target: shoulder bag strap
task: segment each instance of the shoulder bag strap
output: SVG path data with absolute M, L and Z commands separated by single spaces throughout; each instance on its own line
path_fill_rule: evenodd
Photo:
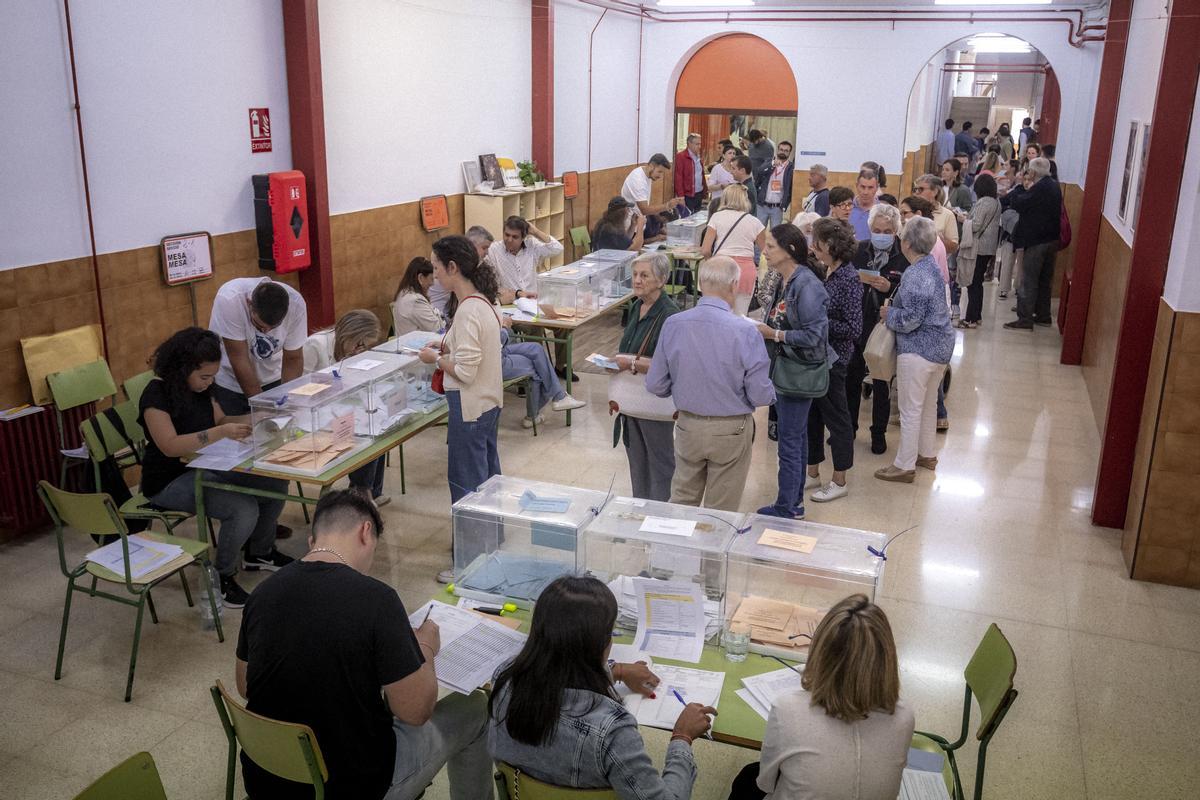
M 738 218 L 726 233 L 717 246 L 713 251 L 713 255 L 715 256 L 728 238 L 729 236 L 742 220 L 749 216 L 749 212 L 744 212 L 742 216 Z
M 649 339 L 653 337 L 656 327 L 660 327 L 666 315 L 660 313 L 659 318 L 655 320 L 644 338 L 640 347 L 636 355 L 636 358 L 641 358 L 648 345 Z

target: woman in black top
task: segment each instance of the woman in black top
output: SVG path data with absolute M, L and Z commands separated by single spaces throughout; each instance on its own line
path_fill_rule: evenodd
M 852 428 L 857 432 L 863 381 L 868 373 L 862 353 L 867 340 L 879 319 L 879 310 L 885 300 L 893 293 L 908 262 L 900 250 L 899 235 L 901 224 L 899 210 L 893 206 L 878 203 L 872 208 L 868 221 L 871 239 L 860 242 L 852 263 L 859 271 L 860 279 L 864 286 L 862 301 L 863 309 L 862 332 L 848 367 L 846 388 Z M 890 413 L 889 381 L 872 380 L 872 394 L 871 451 L 877 455 L 887 451 L 886 434 Z
M 223 438 L 245 439 L 252 431 L 245 418 L 226 416 L 210 392 L 221 358 L 220 341 L 216 333 L 192 326 L 178 332 L 160 345 L 152 358 L 156 378 L 149 383 L 141 396 L 139 421 L 148 435 L 142 467 L 141 491 L 153 504 L 164 509 L 195 512 L 195 477 L 181 458 Z M 245 569 L 275 571 L 293 560 L 275 549 L 276 522 L 285 502 L 210 488 L 204 495 L 206 513 L 221 522 L 215 560 L 225 606 L 240 609 L 249 595 L 235 581 L 238 555 L 246 544 Z M 275 492 L 285 492 L 287 482 L 234 472 L 208 473 L 205 478 Z

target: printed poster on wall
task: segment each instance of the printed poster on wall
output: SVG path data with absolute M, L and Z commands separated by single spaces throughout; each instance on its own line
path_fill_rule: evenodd
M 421 198 L 420 203 L 421 217 L 423 228 L 426 232 L 436 231 L 449 227 L 449 219 L 448 202 L 445 194 Z
M 1129 222 L 1130 218 L 1129 211 L 1130 192 L 1134 184 L 1136 164 L 1135 157 L 1137 150 L 1137 142 L 1139 126 L 1139 121 L 1131 121 L 1130 125 L 1121 186 L 1119 197 L 1118 218 L 1124 222 Z
M 578 174 L 576 171 L 564 172 L 560 178 L 564 187 L 564 198 L 569 199 L 577 197 L 579 193 L 578 178 Z
M 207 232 L 197 232 L 166 237 L 161 240 L 161 249 L 164 279 L 169 286 L 181 285 L 211 278 L 213 274 L 211 235 Z
M 272 150 L 269 108 L 249 108 L 249 115 L 250 139 L 252 153 L 268 152 Z

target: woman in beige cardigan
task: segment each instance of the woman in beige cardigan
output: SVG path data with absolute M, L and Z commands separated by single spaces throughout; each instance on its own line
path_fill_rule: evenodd
M 445 321 L 429 300 L 428 293 L 434 282 L 434 267 L 428 258 L 416 257 L 411 260 L 398 286 L 392 307 L 395 335 L 402 336 L 413 331 L 440 332 L 445 325 Z
M 436 278 L 458 300 L 454 321 L 439 348 L 425 347 L 419 354 L 420 361 L 443 370 L 445 393 L 449 405 L 448 428 L 448 479 L 453 503 L 474 491 L 491 476 L 501 473 L 497 445 L 497 430 L 502 397 L 501 324 L 495 308 L 498 286 L 494 270 L 480 262 L 476 248 L 464 236 L 447 236 L 433 243 L 432 261 Z M 451 570 L 439 573 L 438 580 L 447 584 L 454 578 Z

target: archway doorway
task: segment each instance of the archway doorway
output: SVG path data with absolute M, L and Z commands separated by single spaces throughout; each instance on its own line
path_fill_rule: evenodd
M 752 129 L 762 130 L 772 142 L 795 141 L 798 93 L 792 68 L 783 55 L 767 41 L 749 34 L 736 33 L 721 36 L 706 43 L 692 55 L 681 73 L 675 92 L 674 138 L 676 151 L 683 150 L 688 133 L 699 133 L 702 138 L 701 160 L 708 165 L 720 159 L 716 142 L 729 137 L 737 147 Z
M 1061 104 L 1059 83 L 1049 62 L 1037 48 L 1020 38 L 996 32 L 971 35 L 951 43 L 937 52 L 916 77 L 910 93 L 905 135 L 904 188 L 910 187 L 912 179 L 928 171 L 937 172 L 935 141 L 947 119 L 954 119 L 953 133 L 960 134 L 963 122 L 970 121 L 977 136 L 984 127 L 989 131 L 980 144 L 994 143 L 1002 124 L 1008 131 L 1015 146 L 1019 143 L 1021 124 L 1026 117 L 1039 122 L 1037 141 L 1043 145 L 1056 143 Z

